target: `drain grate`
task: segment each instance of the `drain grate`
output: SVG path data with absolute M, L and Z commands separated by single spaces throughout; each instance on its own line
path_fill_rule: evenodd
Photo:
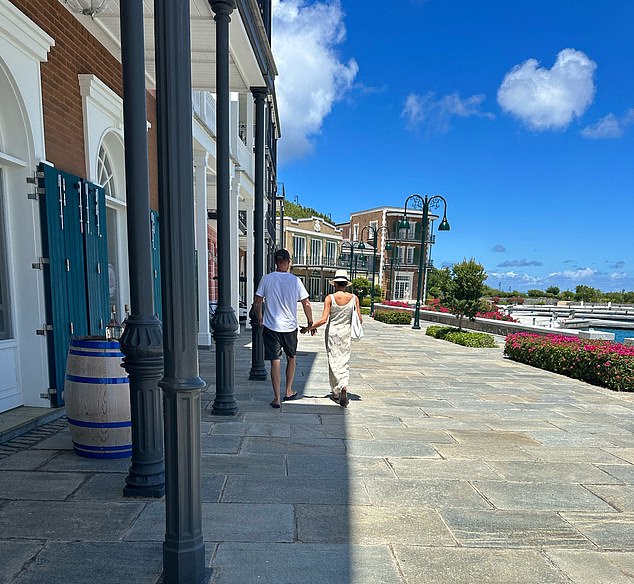
M 31 447 L 45 439 L 63 430 L 67 427 L 66 417 L 64 416 L 52 422 L 40 426 L 6 442 L 0 444 L 0 459 L 5 458 L 20 451 L 25 450 Z

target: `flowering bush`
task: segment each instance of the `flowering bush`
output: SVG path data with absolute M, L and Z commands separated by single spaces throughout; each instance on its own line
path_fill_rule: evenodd
M 410 306 L 407 302 L 391 300 L 387 300 L 382 303 L 385 305 L 392 306 L 405 308 L 409 308 Z
M 509 315 L 499 311 L 500 310 L 490 310 L 488 311 L 475 313 L 477 317 L 495 320 L 501 321 L 512 322 L 518 322 L 520 321 L 514 318 Z
M 426 310 L 439 312 L 444 313 L 451 313 L 450 309 L 442 305 L 440 299 L 434 298 L 430 299 L 426 306 L 422 307 L 422 309 Z
M 509 357 L 520 362 L 618 391 L 634 391 L 634 348 L 608 341 L 589 340 L 560 335 L 551 335 L 543 336 L 526 333 L 516 333 L 507 336 L 504 353 Z

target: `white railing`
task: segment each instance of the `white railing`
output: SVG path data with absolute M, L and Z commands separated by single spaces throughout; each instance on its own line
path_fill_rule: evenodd
M 204 124 L 214 137 L 216 134 L 216 103 L 212 94 L 206 91 L 192 91 L 192 102 L 194 115 Z

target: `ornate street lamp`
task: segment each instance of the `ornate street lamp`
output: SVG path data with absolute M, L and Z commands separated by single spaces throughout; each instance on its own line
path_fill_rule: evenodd
M 426 253 L 425 248 L 427 240 L 429 208 L 436 209 L 442 202 L 443 206 L 443 218 L 438 227 L 438 231 L 450 231 L 450 226 L 447 220 L 446 213 L 447 201 L 440 195 L 428 196 L 422 197 L 417 194 L 412 194 L 406 200 L 404 206 L 404 214 L 403 218 L 398 224 L 399 228 L 406 229 L 410 226 L 407 217 L 407 210 L 408 204 L 412 201 L 411 208 L 418 210 L 422 210 L 423 214 L 422 221 L 422 228 L 421 245 L 417 283 L 417 296 L 414 320 L 413 329 L 420 329 L 420 312 L 422 285 L 422 278 Z
M 102 12 L 106 7 L 109 1 L 110 0 L 65 0 L 65 2 L 73 12 L 83 14 L 92 18 Z
M 354 260 L 355 260 L 354 255 L 354 251 L 355 247 L 360 250 L 362 244 L 350 240 L 346 240 L 341 243 L 342 253 L 345 246 L 349 247 L 350 251 L 350 259 L 349 276 L 351 280 L 354 280 L 354 276 L 353 269 L 355 265 Z M 352 289 L 354 292 L 354 287 Z

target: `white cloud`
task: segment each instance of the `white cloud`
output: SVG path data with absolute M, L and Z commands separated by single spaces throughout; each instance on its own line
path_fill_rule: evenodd
M 610 279 L 613 280 L 622 280 L 627 278 L 628 274 L 625 272 L 614 272 L 610 274 Z
M 577 280 L 590 278 L 598 273 L 597 271 L 591 268 L 587 267 L 588 268 L 581 268 L 577 270 L 566 270 L 558 272 L 549 273 L 549 277 L 559 277 L 573 280 Z
M 551 69 L 540 67 L 537 60 L 529 59 L 507 73 L 498 91 L 498 102 L 504 111 L 520 119 L 532 129 L 540 131 L 551 129 L 565 129 L 575 117 L 580 117 L 593 101 L 595 92 L 594 73 L 597 65 L 582 52 L 568 48 L 560 52 L 555 63 Z
M 619 117 L 611 113 L 603 117 L 597 122 L 582 129 L 581 136 L 592 139 L 613 138 L 619 138 L 624 134 L 626 127 L 634 122 L 634 108 L 630 108 L 623 116 Z
M 428 130 L 443 133 L 447 132 L 451 127 L 451 118 L 460 117 L 465 118 L 475 116 L 479 117 L 494 118 L 493 114 L 489 112 L 484 112 L 480 109 L 485 99 L 485 95 L 479 94 L 462 99 L 457 93 L 449 94 L 437 100 L 434 92 L 429 92 L 423 95 L 412 93 L 407 96 L 401 116 L 406 119 L 408 127 L 413 129 L 424 125 Z
M 506 272 L 490 272 L 488 275 L 489 278 L 502 279 L 506 279 L 517 280 L 522 282 L 534 284 L 539 282 L 542 280 L 538 277 L 532 276 L 528 274 L 524 273 L 520 273 L 513 271 L 508 271 Z
M 276 83 L 276 91 L 281 120 L 282 137 L 279 143 L 279 154 L 281 162 L 304 156 L 312 149 L 311 138 L 320 132 L 324 118 L 329 114 L 335 102 L 342 99 L 351 86 L 358 71 L 358 65 L 353 58 L 346 63 L 341 62 L 335 50 L 345 39 L 344 15 L 339 0 L 309 3 L 304 0 L 273 0 L 272 46 L 279 73 Z

